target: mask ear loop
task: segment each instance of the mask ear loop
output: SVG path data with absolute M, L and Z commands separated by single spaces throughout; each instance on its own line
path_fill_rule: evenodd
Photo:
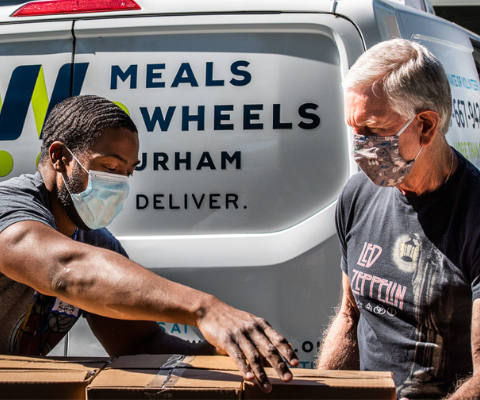
M 423 150 L 423 146 L 422 145 L 419 151 L 414 159 L 415 162 L 416 160 L 422 151 Z
M 400 136 L 409 126 L 412 123 L 416 116 L 415 116 L 411 118 L 410 118 L 405 124 L 397 133 L 395 136 Z
M 71 152 L 69 148 L 65 145 L 65 147 L 67 150 L 83 169 L 88 175 L 89 173 L 85 168 L 80 162 L 75 155 Z M 62 178 L 64 182 L 66 188 L 70 195 L 72 195 L 71 191 L 70 191 L 67 183 L 64 177 L 64 173 L 62 173 Z
M 410 118 L 405 124 L 399 131 L 395 136 L 399 136 L 408 128 L 415 118 L 417 116 L 413 116 L 415 117 Z M 422 151 L 423 150 L 423 146 L 422 145 L 419 151 L 415 157 L 413 161 L 417 161 L 416 160 Z
M 78 163 L 83 169 L 87 174 L 89 173 L 85 168 L 80 162 L 75 155 L 71 152 L 67 146 L 64 147 L 67 149 L 67 150 Z

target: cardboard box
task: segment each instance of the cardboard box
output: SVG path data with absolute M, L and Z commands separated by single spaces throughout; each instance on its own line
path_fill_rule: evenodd
M 243 388 L 243 399 L 324 399 L 396 399 L 396 391 L 391 372 L 357 371 L 336 371 L 305 369 L 296 368 L 291 370 L 294 376 L 293 381 L 286 383 L 280 380 L 273 369 L 266 368 L 267 374 L 273 387 L 272 393 L 268 394 L 261 392 L 257 385 L 250 382 L 245 381 Z
M 88 400 L 100 399 L 240 399 L 243 378 L 231 360 L 227 357 L 223 357 L 168 355 L 140 355 L 120 357 L 102 371 L 98 375 L 88 387 Z
M 88 388 L 88 399 L 95 399 L 244 399 L 396 399 L 396 392 L 391 372 L 323 371 L 296 368 L 291 370 L 294 375 L 293 382 L 283 383 L 272 368 L 265 368 L 273 387 L 271 394 L 264 394 L 254 383 L 244 382 L 234 363 L 229 357 L 215 356 L 151 355 L 121 356 L 100 372 Z
M 1 356 L 0 357 L 0 399 L 86 399 L 86 387 L 92 381 L 94 377 L 110 360 L 106 358 L 82 359 L 76 358 L 23 357 L 21 356 Z
M 234 362 L 229 356 L 188 356 L 176 354 L 141 354 L 143 355 L 121 356 L 108 365 L 107 369 L 158 369 L 187 368 L 193 368 L 217 370 L 239 371 Z

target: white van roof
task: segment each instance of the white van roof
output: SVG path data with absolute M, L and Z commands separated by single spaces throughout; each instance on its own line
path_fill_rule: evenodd
M 26 2 L 22 0 L 0 0 L 0 22 L 17 22 L 29 20 L 48 19 L 62 19 L 74 17 L 76 19 L 103 16 L 161 14 L 173 14 L 177 15 L 221 13 L 246 13 L 283 12 L 332 13 L 347 14 L 354 19 L 356 13 L 363 14 L 362 9 L 369 10 L 372 5 L 372 0 L 299 0 L 295 1 L 285 0 L 231 0 L 227 1 L 217 0 L 207 0 L 203 1 L 189 0 L 160 1 L 156 0 L 135 0 L 141 9 L 137 10 L 117 11 L 97 13 L 67 14 L 19 17 L 13 17 L 14 12 L 24 5 L 41 1 Z M 393 7 L 403 7 L 403 4 L 410 4 L 409 0 L 377 0 L 376 2 Z M 417 0 L 427 4 L 430 0 Z

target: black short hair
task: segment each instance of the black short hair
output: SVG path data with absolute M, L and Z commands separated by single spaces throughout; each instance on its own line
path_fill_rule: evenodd
M 97 142 L 103 130 L 109 128 L 126 128 L 134 132 L 138 132 L 136 126 L 132 120 L 124 110 L 114 103 L 104 98 L 94 95 L 83 95 L 69 98 L 56 105 L 50 113 L 42 129 L 42 141 L 40 162 L 43 163 L 48 158 L 49 148 L 55 141 L 59 141 L 65 144 L 72 152 L 76 151 L 80 153 L 85 151 Z

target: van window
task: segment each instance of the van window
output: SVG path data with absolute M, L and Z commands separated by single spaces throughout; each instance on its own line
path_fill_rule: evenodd
M 422 11 L 426 11 L 426 9 L 425 4 L 423 0 L 406 0 L 405 3 L 405 5 L 415 8 Z
M 472 41 L 473 51 L 473 55 L 476 68 L 477 72 L 477 73 L 480 77 L 480 43 L 479 41 L 471 40 Z
M 140 138 L 140 160 L 123 213 L 110 226 L 118 235 L 201 234 L 251 234 L 282 231 L 300 223 L 333 203 L 350 173 L 348 138 L 343 118 L 343 102 L 341 84 L 343 66 L 338 44 L 326 25 L 284 26 L 276 31 L 265 24 L 240 30 L 214 25 L 215 19 L 210 17 L 210 26 L 201 30 L 190 24 L 179 34 L 173 28 L 168 32 L 163 19 L 151 20 L 152 28 L 143 33 L 141 24 L 122 28 L 123 40 L 119 42 L 114 30 L 99 28 L 97 22 L 83 21 L 76 24 L 76 63 L 88 63 L 88 71 L 82 87 L 83 94 L 93 92 L 125 105 L 138 127 Z M 317 21 L 336 22 L 332 16 L 323 16 Z M 109 24 L 124 24 L 124 20 L 111 20 Z

